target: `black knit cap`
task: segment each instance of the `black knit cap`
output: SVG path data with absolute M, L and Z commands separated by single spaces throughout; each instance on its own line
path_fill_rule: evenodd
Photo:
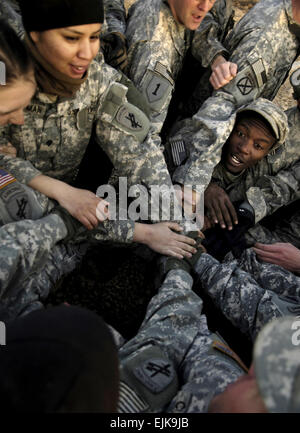
M 27 32 L 34 31 L 43 31 L 58 28 L 97 23 L 103 23 L 104 17 L 103 0 L 19 0 L 19 1 L 24 27 Z

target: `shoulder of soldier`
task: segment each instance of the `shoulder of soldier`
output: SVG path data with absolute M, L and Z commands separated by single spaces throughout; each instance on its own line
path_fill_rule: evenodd
M 140 109 L 148 116 L 150 115 L 150 107 L 142 93 L 138 90 L 132 81 L 123 73 L 117 70 L 104 62 L 97 62 L 93 61 L 90 67 L 89 74 L 89 89 L 92 85 L 94 88 L 92 93 L 98 95 L 102 93 L 101 89 L 106 89 L 106 96 L 109 92 L 109 89 L 116 84 L 127 88 L 126 91 L 126 100 Z
M 124 74 L 118 73 L 118 75 L 114 81 L 110 81 L 106 88 L 105 92 L 98 108 L 102 118 L 107 122 L 112 124 L 117 128 L 136 137 L 140 143 L 144 140 L 149 132 L 150 124 L 149 118 L 150 112 L 148 104 L 141 92 L 138 91 L 131 81 Z
M 139 0 L 131 6 L 128 12 L 126 35 L 128 37 L 135 35 L 135 39 L 137 34 L 139 40 L 144 39 L 151 40 L 156 28 L 160 21 L 160 13 L 162 10 L 165 15 L 169 10 L 162 0 L 152 0 L 150 4 L 147 0 Z
M 266 0 L 257 3 L 245 14 L 235 26 L 232 33 L 236 35 L 238 39 L 240 32 L 247 30 L 250 33 L 259 28 L 266 33 L 268 29 L 272 29 L 272 25 L 281 20 L 282 12 L 286 10 L 285 3 L 283 0 L 276 1 L 272 0 Z M 266 22 L 268 23 L 266 28 Z
M 85 93 L 87 87 L 88 88 L 88 92 L 93 99 L 98 99 L 101 95 L 105 93 L 110 84 L 121 79 L 121 73 L 114 68 L 105 63 L 102 56 L 100 56 L 97 61 L 92 62 L 89 68 L 89 73 L 85 88 L 82 88 L 82 93 Z

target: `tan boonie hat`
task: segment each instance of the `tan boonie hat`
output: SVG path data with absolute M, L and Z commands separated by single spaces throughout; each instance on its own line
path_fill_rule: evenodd
M 254 365 L 255 373 L 260 393 L 269 412 L 280 413 L 300 413 L 300 318 L 294 317 L 286 316 L 281 318 L 273 320 L 262 329 L 257 338 L 254 347 Z
M 263 98 L 260 98 L 247 105 L 243 106 L 237 110 L 237 113 L 240 113 L 244 111 L 253 111 L 259 114 L 269 123 L 271 127 L 274 132 L 277 142 L 276 144 L 283 144 L 286 139 L 288 131 L 288 122 L 287 117 L 283 110 L 279 106 L 268 100 Z

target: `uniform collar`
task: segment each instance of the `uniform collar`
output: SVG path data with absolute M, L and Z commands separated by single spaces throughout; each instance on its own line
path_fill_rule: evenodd
M 168 10 L 168 19 L 167 17 L 170 33 L 176 49 L 180 55 L 184 56 L 186 52 L 187 46 L 187 42 L 185 42 L 191 38 L 187 38 L 187 34 L 191 34 L 191 31 L 185 28 L 185 26 L 177 22 L 174 17 L 172 13 L 171 9 L 167 0 L 162 0 L 162 2 Z

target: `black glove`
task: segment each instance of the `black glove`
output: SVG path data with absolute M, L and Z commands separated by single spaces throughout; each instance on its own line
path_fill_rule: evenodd
M 255 222 L 255 218 L 254 211 L 248 202 L 242 202 L 241 201 L 233 203 L 236 210 L 239 223 L 230 230 L 223 229 L 218 226 L 212 228 L 205 231 L 205 239 L 202 243 L 206 249 L 206 251 L 221 262 L 230 250 L 237 259 L 239 257 L 243 250 L 247 248 L 247 244 L 245 238 L 245 234 L 249 228 L 253 226 Z
M 105 35 L 101 37 L 101 47 L 104 57 L 106 63 L 117 69 L 124 71 L 127 65 L 127 48 L 126 39 L 124 35 L 118 32 L 113 32 Z

